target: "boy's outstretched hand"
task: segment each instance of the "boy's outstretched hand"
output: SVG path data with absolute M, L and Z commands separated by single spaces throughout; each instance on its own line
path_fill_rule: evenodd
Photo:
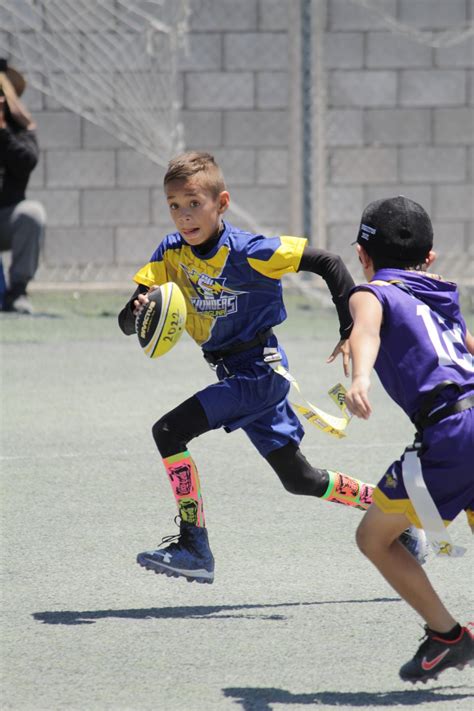
M 342 354 L 343 366 L 345 376 L 348 377 L 349 375 L 350 352 L 349 345 L 349 341 L 346 339 L 341 339 L 338 343 L 329 357 L 326 362 L 328 363 L 332 363 L 340 353 Z
M 345 395 L 345 402 L 350 412 L 358 417 L 365 419 L 369 418 L 372 411 L 368 396 L 368 392 L 370 388 L 370 377 L 363 375 L 354 377 L 351 387 L 348 390 Z

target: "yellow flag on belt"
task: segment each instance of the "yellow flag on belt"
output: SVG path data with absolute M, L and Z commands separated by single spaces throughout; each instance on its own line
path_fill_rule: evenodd
M 300 399 L 305 404 L 300 404 L 293 402 L 290 403 L 296 411 L 309 422 L 319 429 L 337 438 L 342 438 L 346 436 L 345 430 L 352 417 L 345 402 L 345 398 L 346 388 L 339 382 L 329 390 L 328 394 L 342 413 L 342 417 L 337 417 L 327 413 L 314 405 L 303 397 L 299 385 L 294 377 L 275 359 L 274 363 L 270 358 L 267 360 L 276 373 L 285 378 L 295 389 L 298 393 Z

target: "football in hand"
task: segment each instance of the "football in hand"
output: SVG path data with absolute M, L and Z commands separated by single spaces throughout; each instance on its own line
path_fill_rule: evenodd
M 152 359 L 163 356 L 178 342 L 185 328 L 187 313 L 185 299 L 178 285 L 172 282 L 168 282 L 147 293 L 149 302 L 145 304 L 136 318 L 136 331 L 139 343 L 145 355 Z

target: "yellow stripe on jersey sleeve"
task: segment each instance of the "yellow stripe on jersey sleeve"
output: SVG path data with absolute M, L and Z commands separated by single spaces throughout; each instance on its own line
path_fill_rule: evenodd
M 139 270 L 134 276 L 133 279 L 137 284 L 142 284 L 148 287 L 155 285 L 161 285 L 169 281 L 164 263 L 161 260 L 156 262 L 150 262 Z
M 280 279 L 284 274 L 291 273 L 295 273 L 298 269 L 304 249 L 307 243 L 307 239 L 305 238 L 290 236 L 280 236 L 280 245 L 268 260 L 262 260 L 248 257 L 248 262 L 253 269 L 265 276 L 275 279 Z

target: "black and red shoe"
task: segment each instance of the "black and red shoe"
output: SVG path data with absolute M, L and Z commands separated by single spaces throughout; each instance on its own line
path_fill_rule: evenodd
M 456 668 L 461 670 L 468 664 L 474 667 L 474 638 L 468 627 L 462 627 L 459 636 L 453 640 L 445 640 L 426 626 L 425 631 L 426 637 L 413 658 L 401 667 L 399 673 L 402 680 L 414 683 L 420 681 L 424 683 L 432 679 L 436 679 L 441 672 L 449 668 Z

